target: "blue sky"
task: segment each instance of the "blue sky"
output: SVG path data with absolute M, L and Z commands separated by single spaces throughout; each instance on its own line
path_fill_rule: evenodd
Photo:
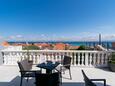
M 97 40 L 98 38 L 98 34 L 101 33 L 102 35 L 103 40 L 115 40 L 115 0 L 1 0 L 0 3 L 0 39 L 3 40 L 19 40 L 17 41 L 24 40 L 35 40 L 33 41 L 40 40 L 65 40 L 63 41 L 70 40 L 74 41 L 85 40 Z

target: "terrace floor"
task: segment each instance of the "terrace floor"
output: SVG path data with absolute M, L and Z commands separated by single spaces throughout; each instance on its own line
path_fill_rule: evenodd
M 63 83 L 62 86 L 84 86 L 83 75 L 82 77 L 81 69 L 83 69 L 88 77 L 91 78 L 102 78 L 106 79 L 107 83 L 107 86 L 115 86 L 115 72 L 112 72 L 110 71 L 106 68 L 89 68 L 81 67 L 83 68 L 79 67 L 71 67 L 72 75 L 72 80 L 68 79 L 69 77 L 68 70 L 67 73 L 64 74 L 62 80 Z M 20 82 L 20 75 L 19 70 L 17 66 L 11 66 L 1 65 L 0 68 L 0 86 L 19 86 Z M 32 83 L 34 83 L 34 79 L 33 79 L 29 80 L 28 84 L 25 79 L 24 81 L 23 79 L 23 86 L 36 86 Z M 99 86 L 103 86 L 103 82 L 97 82 L 95 83 L 99 85 Z

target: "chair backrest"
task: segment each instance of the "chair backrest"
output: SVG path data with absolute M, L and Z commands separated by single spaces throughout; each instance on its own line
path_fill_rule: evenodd
M 57 73 L 44 74 L 43 73 L 39 74 L 36 74 L 36 86 L 59 86 L 60 82 L 59 72 L 55 72 Z
M 95 84 L 88 78 L 83 70 L 81 70 L 84 78 L 85 84 L 85 86 L 96 86 L 96 84 Z
M 28 59 L 25 59 L 21 61 L 20 62 L 23 67 L 25 71 L 26 69 L 27 71 L 32 69 L 32 65 L 33 64 L 29 63 Z
M 63 63 L 62 64 L 67 66 L 64 66 L 65 68 L 70 69 L 71 61 L 71 57 L 67 56 L 64 56 Z
M 20 61 L 17 62 L 21 73 L 22 76 L 23 74 L 24 76 L 25 72 L 21 72 L 22 71 L 28 71 L 32 69 L 32 64 L 30 63 L 29 62 L 27 59 L 25 59 L 23 60 L 19 62 Z
M 18 62 L 17 61 L 21 74 L 22 77 L 25 73 L 26 72 L 21 72 L 22 71 L 24 71 L 24 69 L 21 63 L 22 62 Z

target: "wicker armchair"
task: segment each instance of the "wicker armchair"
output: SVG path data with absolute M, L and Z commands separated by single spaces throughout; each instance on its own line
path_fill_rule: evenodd
M 104 82 L 104 86 L 106 86 L 106 80 L 104 79 L 89 79 L 86 75 L 84 71 L 82 69 L 83 78 L 84 76 L 85 86 L 98 86 L 96 84 L 91 81 L 103 81 Z
M 61 62 L 62 65 L 56 68 L 57 71 L 64 72 L 64 74 L 66 70 L 69 70 L 70 79 L 72 79 L 71 71 L 70 66 L 71 68 L 71 57 L 67 56 L 64 56 L 64 58 Z
M 28 61 L 29 60 L 22 60 L 21 62 L 17 62 L 20 70 L 21 78 L 20 86 L 22 86 L 22 82 L 23 78 L 27 77 L 25 78 L 27 78 L 27 83 L 29 78 L 30 77 L 35 77 L 35 73 L 42 73 L 40 72 L 42 71 L 38 70 L 33 71 L 35 70 L 31 70 L 32 66 Z

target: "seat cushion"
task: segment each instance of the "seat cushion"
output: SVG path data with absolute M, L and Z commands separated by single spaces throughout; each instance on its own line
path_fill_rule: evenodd
M 35 77 L 36 74 L 41 74 L 41 70 L 34 72 L 30 71 L 32 72 L 26 72 L 24 75 L 24 77 Z

